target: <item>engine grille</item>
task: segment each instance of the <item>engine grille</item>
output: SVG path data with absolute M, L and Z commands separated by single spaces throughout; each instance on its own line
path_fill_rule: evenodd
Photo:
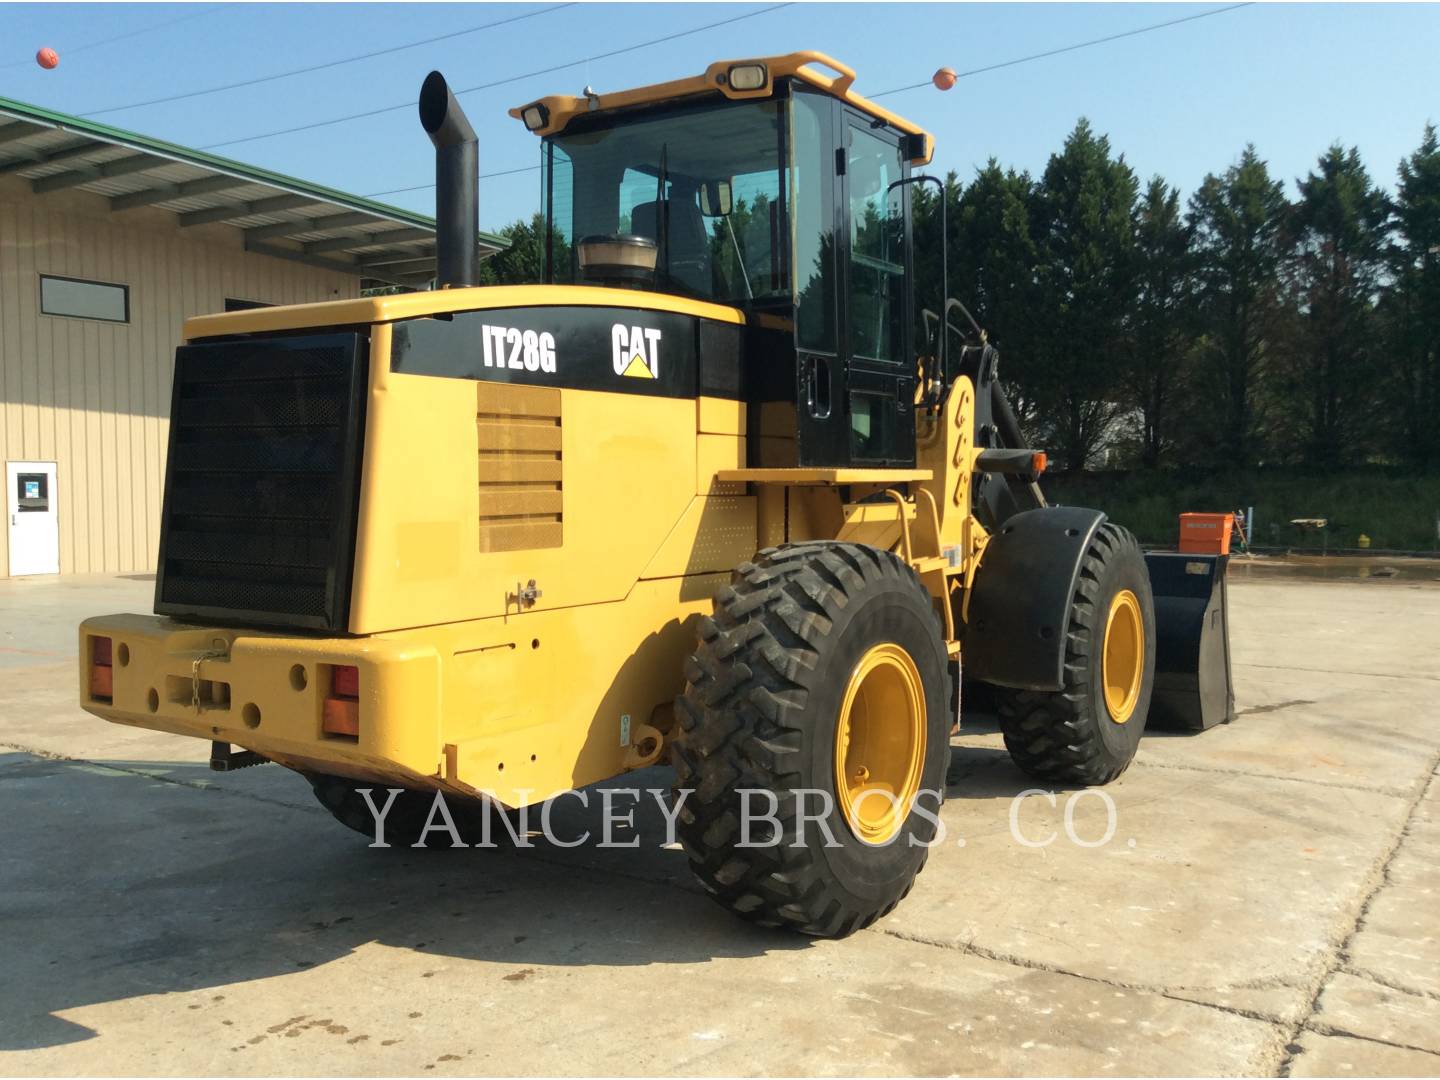
M 259 625 L 345 630 L 348 619 L 365 384 L 365 339 L 358 333 L 202 343 L 177 349 L 155 609 L 157 613 Z

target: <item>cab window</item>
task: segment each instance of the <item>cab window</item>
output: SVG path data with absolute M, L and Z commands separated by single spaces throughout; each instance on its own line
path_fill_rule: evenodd
M 847 165 L 849 228 L 848 305 L 852 356 L 883 361 L 901 361 L 904 344 L 904 291 L 906 266 L 903 188 L 890 186 L 903 177 L 903 159 L 897 143 L 854 125 L 850 126 Z
M 781 102 L 767 101 L 725 103 L 665 111 L 648 118 L 627 117 L 610 125 L 561 133 L 547 140 L 547 203 L 550 226 L 563 238 L 571 256 L 550 268 L 550 280 L 563 284 L 581 281 L 574 245 L 587 237 L 628 233 L 648 237 L 658 244 L 656 289 L 742 306 L 753 300 L 788 293 Z

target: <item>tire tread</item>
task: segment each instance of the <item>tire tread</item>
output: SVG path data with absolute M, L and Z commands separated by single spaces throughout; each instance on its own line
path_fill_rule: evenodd
M 997 708 L 1005 745 L 1015 763 L 1025 772 L 1042 780 L 1094 787 L 1112 782 L 1128 768 L 1134 756 L 1118 762 L 1106 749 L 1091 709 L 1085 682 L 1097 640 L 1099 595 L 1103 570 L 1117 559 L 1133 558 L 1144 561 L 1138 544 L 1131 532 L 1109 521 L 1101 523 L 1082 559 L 1066 633 L 1064 669 L 1065 685 L 1060 691 L 1033 691 L 995 687 Z M 1144 717 L 1135 717 L 1130 721 L 1143 723 Z
M 680 731 L 672 750 L 677 790 L 692 788 L 677 817 L 677 834 L 694 872 L 711 897 L 740 917 L 764 926 L 787 926 L 816 936 L 841 937 L 867 926 L 890 911 L 913 885 L 913 877 L 900 894 L 877 908 L 845 903 L 850 894 L 832 887 L 827 867 L 807 849 L 786 843 L 740 849 L 739 789 L 762 789 L 781 794 L 800 786 L 805 735 L 804 716 L 814 671 L 841 612 L 868 586 L 897 579 L 929 601 L 929 595 L 911 569 L 897 555 L 863 545 L 813 540 L 763 550 L 733 571 L 731 582 L 716 592 L 714 615 L 701 621 L 697 651 L 686 666 L 687 687 L 676 703 Z M 782 797 L 776 816 L 786 830 L 795 819 L 793 802 Z

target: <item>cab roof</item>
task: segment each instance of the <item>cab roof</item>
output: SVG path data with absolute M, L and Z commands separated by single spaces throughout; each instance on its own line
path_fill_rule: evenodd
M 714 93 L 736 100 L 761 99 L 773 96 L 777 79 L 793 77 L 917 139 L 921 151 L 910 156 L 912 164 L 927 165 L 933 154 L 934 139 L 929 132 L 852 91 L 855 70 L 818 51 L 803 51 L 776 56 L 718 61 L 708 66 L 704 74 L 634 89 L 586 97 L 563 95 L 548 96 L 508 110 L 510 115 L 525 122 L 528 129 L 541 137 L 561 132 L 576 116 L 614 111 Z M 758 67 L 763 68 L 763 83 L 754 89 L 736 89 L 729 74 L 734 70 Z M 537 109 L 530 119 L 525 114 Z M 829 74 L 816 68 L 829 68 Z

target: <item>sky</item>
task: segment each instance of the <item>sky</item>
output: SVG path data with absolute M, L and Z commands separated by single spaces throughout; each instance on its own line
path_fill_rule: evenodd
M 560 8 L 547 0 L 520 4 L 0 4 L 0 95 L 78 115 L 298 69 L 299 75 L 188 99 L 103 112 L 94 119 L 423 212 L 433 213 L 433 189 L 377 194 L 433 183 L 433 156 L 412 106 L 425 73 L 438 67 L 456 88 L 513 80 L 460 97 L 479 137 L 482 174 L 537 165 L 539 145 L 505 110 L 549 93 L 606 92 L 699 73 L 713 60 L 817 48 L 857 69 L 856 91 L 866 95 L 925 81 L 941 65 L 962 72 L 1223 7 L 1203 4 L 910 4 L 760 3 L 582 4 Z M 928 85 L 881 98 L 884 105 L 931 130 L 938 143 L 932 170 L 969 176 L 989 159 L 1038 174 L 1082 115 L 1147 179 L 1158 172 L 1188 195 L 1209 172 L 1223 171 L 1251 141 L 1276 175 L 1294 184 L 1333 141 L 1356 147 L 1378 183 L 1393 191 L 1397 163 L 1419 144 L 1426 121 L 1440 122 L 1440 5 L 1261 3 L 1056 56 L 965 77 L 945 94 Z M 492 230 L 539 209 L 539 172 L 534 169 L 481 181 L 481 226 Z M 503 20 L 504 25 L 317 71 L 315 66 Z M 213 145 L 396 104 L 397 110 L 300 133 Z M 699 32 L 601 59 L 583 59 L 692 29 Z M 44 45 L 59 52 L 59 67 L 43 71 L 33 56 Z

